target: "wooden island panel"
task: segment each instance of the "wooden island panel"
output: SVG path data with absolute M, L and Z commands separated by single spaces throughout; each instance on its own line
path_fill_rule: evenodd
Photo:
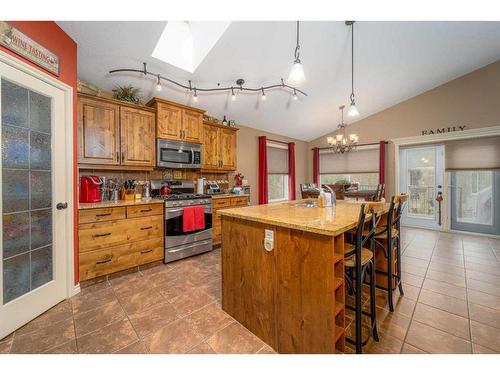
M 222 215 L 222 308 L 260 338 L 280 353 L 333 353 L 344 350 L 343 234 L 334 237 L 266 224 Z M 269 252 L 264 249 L 264 229 L 274 230 L 274 249 Z

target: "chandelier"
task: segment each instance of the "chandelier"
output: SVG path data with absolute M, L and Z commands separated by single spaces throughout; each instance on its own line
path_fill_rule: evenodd
M 334 153 L 338 153 L 342 154 L 347 152 L 354 151 L 356 148 L 359 137 L 355 134 L 349 134 L 349 136 L 346 135 L 346 130 L 347 124 L 344 123 L 343 117 L 343 113 L 345 106 L 343 105 L 338 108 L 341 110 L 341 121 L 338 125 L 338 129 L 342 132 L 333 137 L 328 137 L 327 141 L 331 148 Z

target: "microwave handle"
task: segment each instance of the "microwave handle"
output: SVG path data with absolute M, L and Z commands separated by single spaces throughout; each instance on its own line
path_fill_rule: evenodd
M 195 153 L 193 149 L 191 149 L 192 159 L 191 158 L 191 163 L 194 164 L 195 157 Z

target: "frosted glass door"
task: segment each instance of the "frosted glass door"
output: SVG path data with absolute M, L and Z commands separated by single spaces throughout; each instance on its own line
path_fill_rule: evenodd
M 2 216 L 3 252 L 2 256 L 3 268 L 3 304 L 7 303 L 51 281 L 53 273 L 52 225 L 51 148 L 51 98 L 37 93 L 7 80 L 1 81 L 2 132 Z
M 0 53 L 0 141 L 1 147 L 0 180 L 0 339 L 31 320 L 67 297 L 70 288 L 68 281 L 69 252 L 73 250 L 68 240 L 71 230 L 71 215 L 67 204 L 71 191 L 71 171 L 67 167 L 67 163 L 71 163 L 71 141 L 66 139 L 65 112 L 65 91 L 28 69 L 16 66 L 15 62 L 5 61 Z

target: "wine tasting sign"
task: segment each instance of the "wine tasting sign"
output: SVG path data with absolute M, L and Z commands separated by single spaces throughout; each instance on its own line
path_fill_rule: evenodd
M 464 131 L 466 128 L 465 124 L 461 126 L 454 126 L 439 128 L 434 129 L 422 130 L 421 135 L 429 135 L 447 133 Z
M 59 56 L 58 56 L 41 45 L 4 21 L 0 21 L 0 45 L 1 45 L 11 50 L 48 71 L 58 76 L 59 76 Z

